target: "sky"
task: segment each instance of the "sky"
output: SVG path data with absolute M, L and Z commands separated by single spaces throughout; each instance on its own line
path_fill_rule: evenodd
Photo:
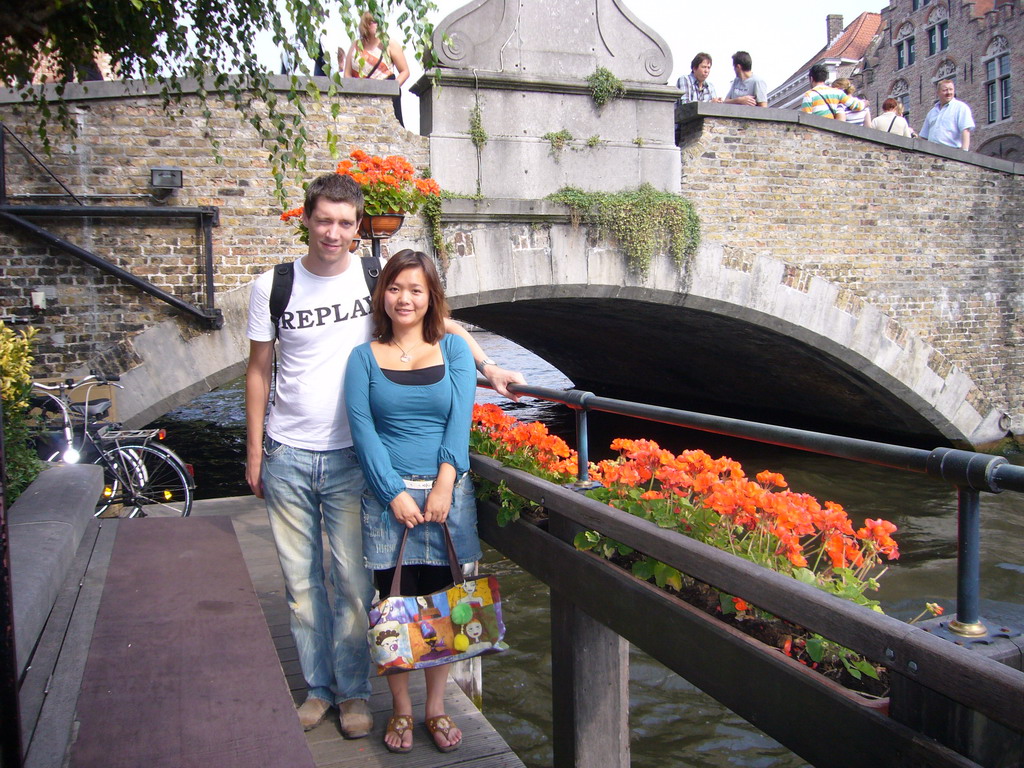
M 888 4 L 887 0 L 730 0 L 723 5 L 689 0 L 625 0 L 624 4 L 635 16 L 659 33 L 667 41 L 673 57 L 673 68 L 668 82 L 674 86 L 678 77 L 689 72 L 689 63 L 697 52 L 704 51 L 711 55 L 713 62 L 710 81 L 723 96 L 733 78 L 731 55 L 738 50 L 746 50 L 753 56 L 753 73 L 767 81 L 769 91 L 779 86 L 797 69 L 826 44 L 826 15 L 842 14 L 844 26 L 849 25 L 862 11 L 878 12 Z M 409 86 L 417 81 L 422 74 L 422 68 L 406 46 L 411 73 L 403 91 L 403 109 L 408 129 L 418 133 L 419 112 L 418 98 L 409 92 Z M 466 0 L 434 0 L 440 10 L 430 16 L 435 26 L 452 12 L 469 4 Z M 270 67 L 279 67 L 279 58 L 269 43 L 260 49 L 260 55 Z

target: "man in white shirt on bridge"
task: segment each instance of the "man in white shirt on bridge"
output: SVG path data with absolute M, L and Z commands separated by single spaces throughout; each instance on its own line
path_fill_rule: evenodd
M 920 137 L 936 143 L 969 151 L 971 135 L 970 131 L 976 127 L 969 105 L 955 98 L 955 86 L 952 80 L 946 79 L 937 82 L 937 92 L 938 100 L 926 117 L 920 133 Z

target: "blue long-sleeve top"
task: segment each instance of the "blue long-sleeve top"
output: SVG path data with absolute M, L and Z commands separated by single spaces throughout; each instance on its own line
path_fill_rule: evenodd
M 391 381 L 382 372 L 368 343 L 356 347 L 349 358 L 344 383 L 345 399 L 355 448 L 369 486 L 382 503 L 388 504 L 406 488 L 402 476 L 412 475 L 436 476 L 442 463 L 450 463 L 460 475 L 469 469 L 469 437 L 476 382 L 474 362 L 467 343 L 458 336 L 447 334 L 441 339 L 440 346 L 446 368 L 445 375 L 439 382 L 427 385 L 405 385 Z

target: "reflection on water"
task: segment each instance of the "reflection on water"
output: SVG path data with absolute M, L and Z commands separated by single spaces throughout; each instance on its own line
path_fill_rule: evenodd
M 749 476 L 767 468 L 784 474 L 792 489 L 842 504 L 858 524 L 865 518 L 883 517 L 897 524 L 901 555 L 886 573 L 878 596 L 888 614 L 907 620 L 921 611 L 925 601 L 939 602 L 952 611 L 956 592 L 956 495 L 952 489 L 927 477 L 605 414 L 590 415 L 591 459 L 607 458 L 614 437 L 651 438 L 675 452 L 698 447 L 714 456 L 727 455 L 741 463 Z M 633 765 L 646 768 L 674 765 L 719 767 L 796 768 L 805 762 L 642 653 L 632 649 L 630 694 Z M 491 548 L 485 548 L 485 568 L 501 576 L 511 650 L 485 659 L 485 708 L 490 719 L 528 766 L 551 765 L 550 651 L 547 588 Z M 170 429 L 168 443 L 196 466 L 198 498 L 248 494 L 244 479 L 244 393 L 240 382 L 202 396 L 159 421 Z M 1024 625 L 1024 498 L 1019 493 L 982 496 L 982 616 Z M 558 389 L 572 384 L 545 362 L 500 337 L 479 332 L 480 342 L 500 364 L 523 371 L 531 384 Z M 489 390 L 479 390 L 478 402 L 500 402 L 519 419 L 541 421 L 573 443 L 573 416 L 567 407 L 531 400 L 512 405 Z

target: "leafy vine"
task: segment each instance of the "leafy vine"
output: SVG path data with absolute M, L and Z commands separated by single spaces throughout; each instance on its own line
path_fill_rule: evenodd
M 681 195 L 657 190 L 647 183 L 636 189 L 610 193 L 595 193 L 568 186 L 547 197 L 548 199 L 568 206 L 574 227 L 583 221 L 596 228 L 601 235 L 614 237 L 627 255 L 627 264 L 644 275 L 648 271 L 653 255 L 661 250 L 667 250 L 679 266 L 683 259 L 695 253 L 700 241 L 700 222 L 692 204 Z

